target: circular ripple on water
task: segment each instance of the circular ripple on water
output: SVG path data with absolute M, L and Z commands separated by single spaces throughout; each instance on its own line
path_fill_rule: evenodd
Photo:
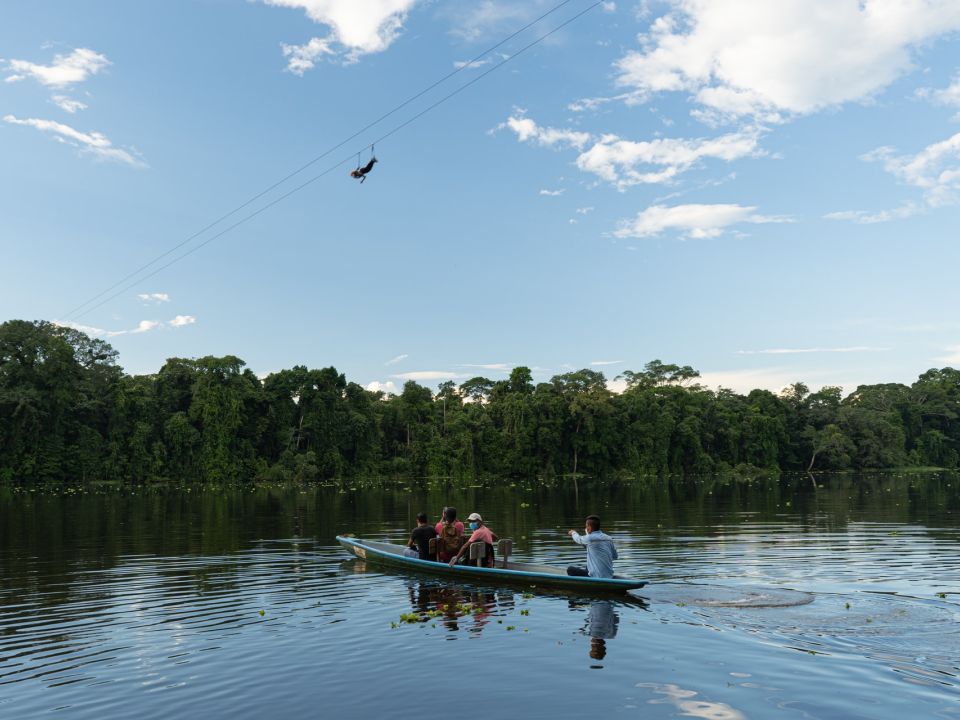
M 701 584 L 672 584 L 666 583 L 657 585 L 643 592 L 645 597 L 655 602 L 666 602 L 682 606 L 686 605 L 709 608 L 780 608 L 800 606 L 813 602 L 814 594 L 787 589 L 765 587 L 709 585 Z

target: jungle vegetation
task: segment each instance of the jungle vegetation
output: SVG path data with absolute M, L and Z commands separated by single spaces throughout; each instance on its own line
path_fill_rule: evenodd
M 734 469 L 795 470 L 858 470 L 913 466 L 959 467 L 960 452 L 960 371 L 950 368 L 930 369 L 909 386 L 896 383 L 863 385 L 844 398 L 840 387 L 825 387 L 814 393 L 800 381 L 778 394 L 758 389 L 746 394 L 701 387 L 695 369 L 653 360 L 640 370 L 621 373 L 626 390 L 611 393 L 604 374 L 588 368 L 558 375 L 536 384 L 528 367 L 515 367 L 506 379 L 471 378 L 459 384 L 444 381 L 435 391 L 409 380 L 397 396 L 368 391 L 331 367 L 313 370 L 300 365 L 259 379 L 238 357 L 170 358 L 155 375 L 127 376 L 117 363 L 117 353 L 107 342 L 49 322 L 13 320 L 0 324 L 0 481 L 28 484 L 52 481 L 205 482 L 260 480 L 318 481 L 393 475 L 465 478 L 556 478 L 568 475 L 632 477 L 649 474 L 718 472 Z

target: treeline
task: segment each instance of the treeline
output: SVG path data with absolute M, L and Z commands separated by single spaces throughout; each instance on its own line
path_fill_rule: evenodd
M 436 392 L 411 381 L 395 397 L 368 391 L 332 368 L 314 369 L 299 366 L 259 379 L 237 357 L 171 358 L 155 375 L 129 376 L 116 364 L 117 354 L 106 342 L 47 322 L 9 321 L 0 326 L 0 480 L 27 483 L 68 480 L 151 481 L 319 480 L 390 475 L 445 477 L 553 478 L 573 474 L 626 477 L 659 473 L 706 473 L 733 469 L 836 470 L 920 466 L 957 467 L 960 462 L 960 370 L 930 369 L 909 386 L 894 383 L 861 386 L 845 399 L 837 386 L 812 392 L 799 381 L 779 394 L 757 389 L 744 396 L 729 390 L 711 391 L 697 384 L 698 373 L 690 367 L 651 361 L 640 371 L 624 371 L 625 391 L 612 393 L 603 374 L 586 368 L 534 384 L 529 368 L 516 367 L 505 381 L 476 377 L 458 385 L 445 381 Z

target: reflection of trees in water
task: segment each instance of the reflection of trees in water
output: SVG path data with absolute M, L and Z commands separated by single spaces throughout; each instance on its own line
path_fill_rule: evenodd
M 475 633 L 480 633 L 496 613 L 513 608 L 513 592 L 488 589 L 467 588 L 419 581 L 408 584 L 408 592 L 413 611 L 425 618 L 433 617 L 446 628 L 452 631 L 464 630 Z

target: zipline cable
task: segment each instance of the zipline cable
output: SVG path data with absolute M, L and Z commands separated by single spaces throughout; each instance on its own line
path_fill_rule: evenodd
M 66 319 L 83 308 L 155 264 L 230 217 L 236 214 L 276 188 L 334 152 L 459 73 L 467 69 L 500 47 L 574 0 L 564 0 L 475 57 L 439 79 L 383 114 L 362 128 L 293 171 L 191 235 L 179 243 L 127 275 L 109 287 L 72 309 L 62 317 Z
M 297 186 L 289 190 L 238 221 L 213 235 L 184 253 L 146 275 L 138 279 L 96 304 L 80 313 L 75 317 L 82 317 L 129 290 L 136 285 L 154 276 L 239 226 L 254 218 L 263 212 L 315 182 L 339 167 L 353 160 L 354 152 L 348 156 Z M 599 5 L 603 4 L 604 0 L 598 0 L 589 6 L 546 33 L 532 41 L 514 53 L 403 122 L 369 144 L 361 148 L 361 152 L 390 137 L 493 72 L 581 17 Z

